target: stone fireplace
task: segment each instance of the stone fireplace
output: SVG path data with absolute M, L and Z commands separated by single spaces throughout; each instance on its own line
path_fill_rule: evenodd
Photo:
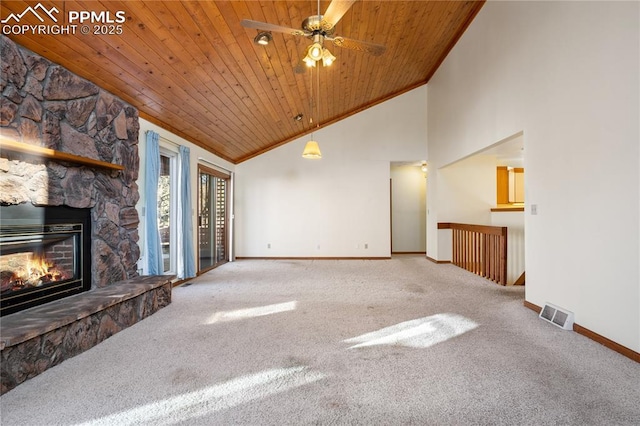
M 139 166 L 138 143 L 139 130 L 138 111 L 120 99 L 64 68 L 23 48 L 4 36 L 0 36 L 0 207 L 0 257 L 3 312 L 7 300 L 49 288 L 70 285 L 59 296 L 69 296 L 39 305 L 29 302 L 18 308 L 12 301 L 7 301 L 7 314 L 2 318 L 0 339 L 2 384 L 0 394 L 66 359 L 84 351 L 169 304 L 171 300 L 171 276 L 141 277 L 137 273 L 139 217 L 135 206 L 139 198 L 137 182 Z M 61 210 L 61 220 L 54 223 L 28 223 L 28 238 L 16 231 L 16 224 L 24 223 L 30 214 L 19 210 L 31 212 Z M 35 273 L 36 277 L 22 275 L 20 263 L 43 257 L 50 264 L 57 264 L 56 270 Z M 66 212 L 84 211 L 88 221 L 81 238 Z M 65 257 L 72 254 L 81 256 L 67 263 Z
M 63 68 L 18 46 L 3 35 L 0 40 L 2 72 L 0 82 L 2 101 L 0 108 L 0 134 L 3 139 L 39 146 L 87 158 L 124 166 L 123 171 L 115 171 L 66 162 L 48 161 L 39 157 L 3 151 L 0 160 L 0 205 L 13 205 L 30 203 L 36 206 L 64 206 L 90 209 L 92 225 L 91 243 L 92 259 L 92 287 L 103 287 L 112 283 L 137 276 L 136 263 L 140 254 L 138 244 L 138 214 L 135 208 L 139 195 L 137 184 L 139 161 L 137 144 L 139 128 L 137 110 L 114 96 Z

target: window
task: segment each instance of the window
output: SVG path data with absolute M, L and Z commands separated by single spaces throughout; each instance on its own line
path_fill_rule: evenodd
M 158 225 L 161 243 L 164 274 L 175 274 L 177 269 L 177 228 L 176 224 L 177 216 L 177 201 L 175 195 L 177 192 L 177 154 L 161 148 L 160 153 L 160 175 L 158 185 Z

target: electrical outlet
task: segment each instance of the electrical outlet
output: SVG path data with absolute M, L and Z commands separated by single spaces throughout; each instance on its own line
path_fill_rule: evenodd
M 538 213 L 538 211 L 537 204 L 531 204 L 531 215 L 537 215 Z
M 364 249 L 368 249 L 368 243 L 365 243 L 364 245 Z
M 317 249 L 320 250 L 320 244 L 317 244 Z
M 271 243 L 268 243 L 267 246 L 268 249 L 271 249 Z

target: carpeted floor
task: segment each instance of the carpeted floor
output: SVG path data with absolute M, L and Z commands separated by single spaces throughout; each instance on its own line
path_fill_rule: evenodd
M 523 307 L 523 287 L 504 288 L 450 265 L 436 265 L 419 256 L 396 256 L 392 260 L 290 261 L 245 260 L 226 264 L 173 291 L 173 303 L 151 317 L 123 331 L 94 348 L 42 374 L 0 397 L 1 425 L 230 425 L 234 424 L 257 425 L 387 425 L 404 424 L 431 425 L 640 425 L 640 365 L 575 333 L 562 330 L 538 319 L 535 313 Z

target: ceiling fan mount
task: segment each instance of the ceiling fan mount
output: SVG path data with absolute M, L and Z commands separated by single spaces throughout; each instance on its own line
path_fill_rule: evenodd
M 325 36 L 333 34 L 335 30 L 335 25 L 330 25 L 326 22 L 323 22 L 323 15 L 313 15 L 306 18 L 302 23 L 302 29 L 307 33 L 311 33 L 305 36 L 310 37 L 317 33 Z

